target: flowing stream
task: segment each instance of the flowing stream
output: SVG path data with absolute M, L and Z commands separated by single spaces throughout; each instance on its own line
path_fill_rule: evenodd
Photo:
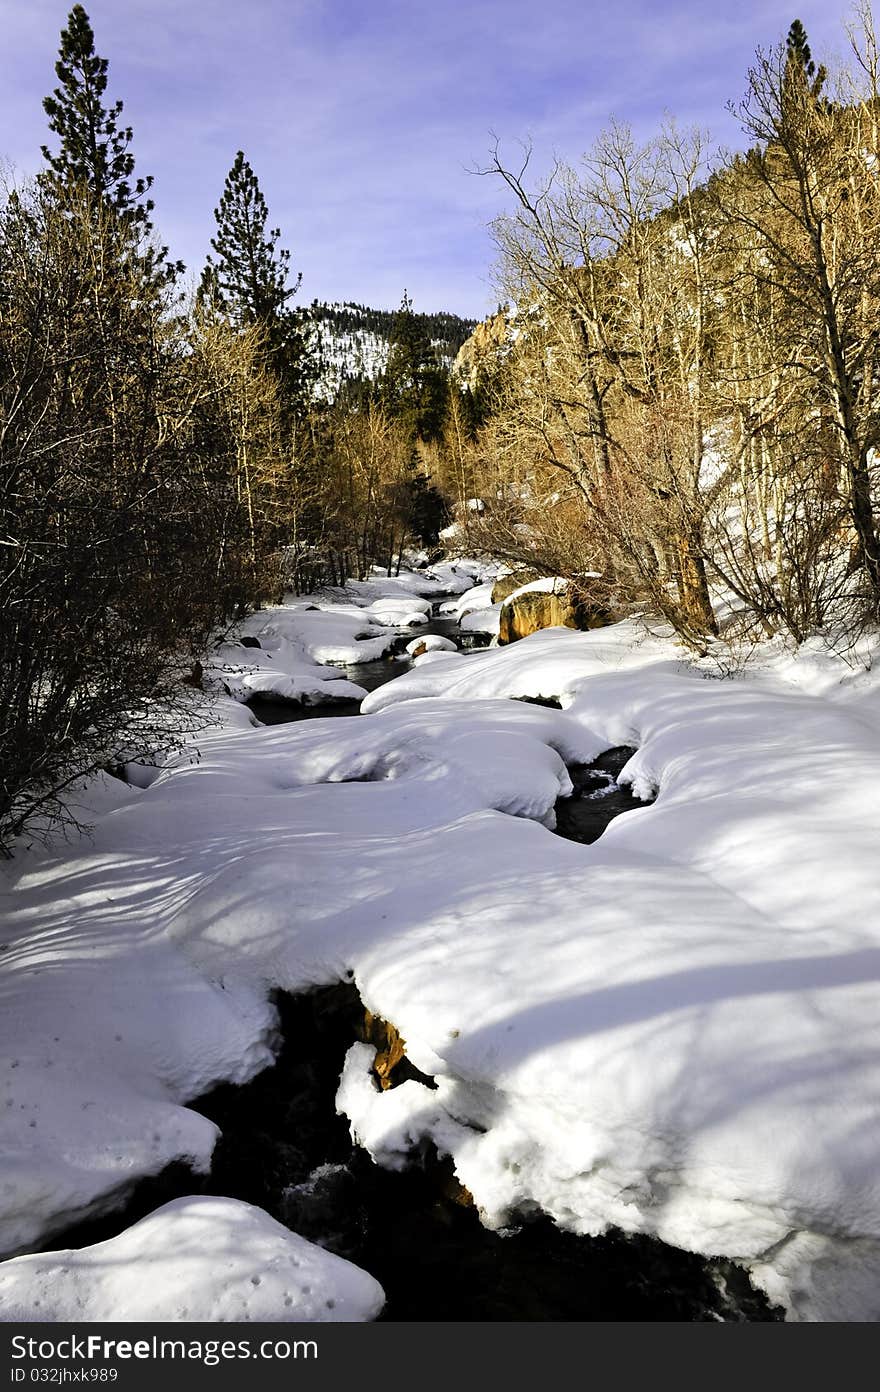
M 381 658 L 342 669 L 349 680 L 368 691 L 373 690 L 412 668 L 413 662 L 405 650 L 407 644 L 415 638 L 432 634 L 450 638 L 462 649 L 473 650 L 489 646 L 490 634 L 462 632 L 455 617 L 433 614 L 426 625 L 402 630 L 396 640 L 392 651 Z M 307 719 L 359 715 L 360 702 L 355 700 L 335 702 L 329 705 L 301 706 L 269 697 L 254 697 L 248 704 L 262 724 L 272 725 Z

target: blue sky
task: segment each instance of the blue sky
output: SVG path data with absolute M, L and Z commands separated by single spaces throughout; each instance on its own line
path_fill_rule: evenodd
M 797 15 L 807 28 L 815 58 L 845 51 L 846 0 L 601 0 L 164 0 L 86 0 L 100 55 L 110 58 L 108 97 L 123 99 L 139 172 L 155 175 L 156 222 L 163 239 L 196 275 L 209 248 L 214 209 L 236 150 L 242 147 L 255 169 L 294 268 L 303 274 L 300 299 L 344 299 L 395 308 L 406 286 L 418 310 L 448 309 L 481 318 L 498 300 L 491 281 L 493 250 L 486 224 L 506 206 L 502 187 L 467 171 L 486 160 L 492 131 L 515 158 L 517 140 L 532 138 L 537 156 L 577 159 L 612 115 L 648 135 L 670 111 L 683 123 L 708 127 L 718 144 L 740 143 L 737 126 L 725 112 L 725 102 L 740 97 L 754 48 L 777 42 Z M 39 168 L 39 146 L 47 137 L 41 99 L 52 89 L 59 37 L 70 5 L 63 0 L 0 0 L 4 52 L 0 53 L 0 155 L 24 173 Z

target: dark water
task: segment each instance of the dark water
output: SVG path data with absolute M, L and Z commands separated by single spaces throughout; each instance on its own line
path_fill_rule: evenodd
M 560 798 L 555 805 L 557 835 L 584 844 L 596 842 L 611 820 L 622 813 L 646 806 L 646 802 L 635 797 L 626 785 L 620 786 L 616 780 L 624 765 L 636 751 L 633 747 L 620 746 L 608 750 L 588 765 L 572 765 L 568 771 L 574 785 L 574 794 L 567 798 Z
M 317 718 L 357 716 L 360 712 L 360 700 L 341 701 L 313 706 L 304 706 L 291 702 L 256 696 L 246 703 L 262 725 L 273 725 L 291 723 Z

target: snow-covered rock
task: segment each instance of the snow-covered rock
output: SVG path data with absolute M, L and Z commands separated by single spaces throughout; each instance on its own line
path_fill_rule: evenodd
M 364 689 L 346 679 L 343 672 L 315 661 L 310 657 L 304 643 L 263 626 L 263 619 L 255 615 L 242 627 L 259 628 L 262 635 L 257 646 L 249 646 L 240 641 L 229 641 L 218 644 L 205 665 L 204 684 L 209 691 L 222 689 L 238 701 L 245 702 L 256 696 L 270 697 L 293 704 L 309 706 L 361 699 L 366 694 Z M 300 626 L 308 611 L 294 609 L 292 613 L 299 615 Z M 251 638 L 253 633 L 243 632 L 242 637 Z
M 486 634 L 496 637 L 499 631 L 501 610 L 502 606 L 500 604 L 470 611 L 460 620 L 461 631 Z
M 384 625 L 390 627 L 417 627 L 429 622 L 429 616 L 422 611 L 402 607 L 378 609 L 374 611 L 377 620 Z
M 372 611 L 380 614 L 391 613 L 398 613 L 409 614 L 414 612 L 429 615 L 432 607 L 428 600 L 408 594 L 399 598 L 392 596 L 383 596 L 375 601 L 369 606 Z
M 384 1291 L 370 1274 L 289 1231 L 257 1207 L 227 1198 L 193 1196 L 166 1204 L 118 1236 L 90 1247 L 24 1256 L 0 1264 L 0 1305 L 3 1320 L 22 1322 L 201 1322 L 364 1321 L 374 1319 L 384 1304 Z
M 457 651 L 456 643 L 443 635 L 429 634 L 412 639 L 406 646 L 406 652 L 414 658 L 428 652 Z
M 248 632 L 259 638 L 264 651 L 272 651 L 275 646 L 294 645 L 314 666 L 323 664 L 349 666 L 378 659 L 390 651 L 394 643 L 394 635 L 387 632 L 377 615 L 356 606 L 335 605 L 325 600 L 325 608 L 301 608 L 283 605 L 263 610 L 247 619 L 246 627 Z
M 459 622 L 469 613 L 490 608 L 492 604 L 492 597 L 493 581 L 489 580 L 472 586 L 459 596 L 445 602 L 441 606 L 441 612 L 453 615 Z

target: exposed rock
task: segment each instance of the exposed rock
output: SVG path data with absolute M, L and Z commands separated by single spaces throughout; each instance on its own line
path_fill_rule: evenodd
M 443 1195 L 448 1201 L 462 1207 L 475 1208 L 475 1203 L 472 1193 L 458 1179 L 455 1174 L 447 1172 L 441 1181 L 440 1188 Z
M 377 1050 L 372 1069 L 383 1091 L 391 1089 L 408 1080 L 415 1080 L 434 1090 L 437 1085 L 434 1079 L 417 1068 L 405 1055 L 405 1042 L 395 1025 L 364 1009 L 363 1020 L 357 1031 L 360 1040 L 371 1045 Z
M 506 645 L 547 627 L 564 626 L 574 629 L 586 630 L 604 626 L 613 620 L 606 610 L 569 585 L 557 592 L 529 591 L 517 595 L 501 606 L 498 645 Z
M 501 311 L 478 323 L 470 336 L 461 346 L 453 364 L 453 374 L 464 384 L 472 388 L 477 384 L 481 369 L 492 369 L 504 358 L 510 347 L 510 320 L 507 314 Z
M 521 568 L 506 576 L 500 578 L 495 581 L 491 594 L 491 603 L 501 603 L 517 590 L 526 584 L 536 579 L 538 574 L 535 570 Z
M 392 1085 L 392 1072 L 405 1056 L 405 1043 L 395 1026 L 366 1010 L 364 1015 L 363 1034 L 364 1042 L 371 1044 L 376 1048 L 376 1055 L 373 1065 L 373 1069 L 383 1090 L 389 1089 Z

